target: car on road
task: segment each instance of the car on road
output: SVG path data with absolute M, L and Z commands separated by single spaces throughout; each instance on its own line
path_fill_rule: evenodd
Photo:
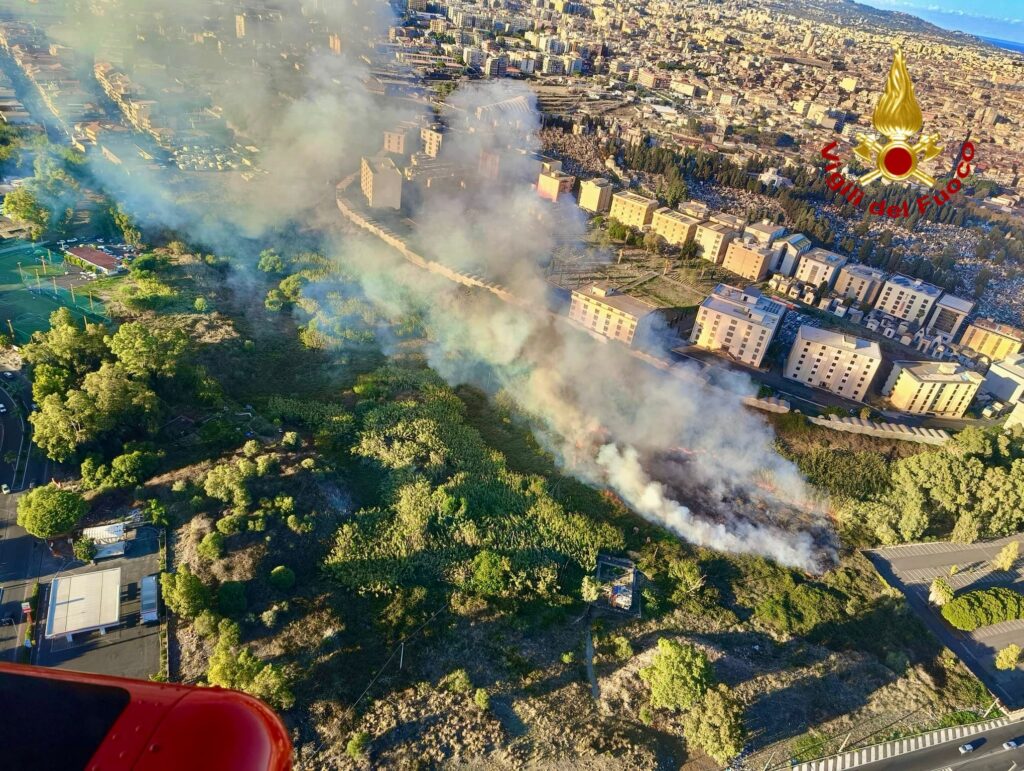
M 0 486 L 0 493 L 4 494 L 5 495 L 9 494 L 11 492 L 10 488 L 7 484 L 3 484 L 1 485 Z
M 0 403 L 0 414 L 4 414 L 7 412 L 7 408 L 5 404 Z
M 3 377 L 8 380 L 12 380 L 14 378 L 14 374 L 13 372 L 8 370 L 3 372 Z
M 1012 739 L 1003 743 L 1003 748 L 1007 750 L 1017 749 L 1021 745 L 1021 740 L 1017 739 Z
M 976 748 L 977 744 L 973 742 L 969 742 L 959 747 L 960 754 L 967 754 L 973 752 Z

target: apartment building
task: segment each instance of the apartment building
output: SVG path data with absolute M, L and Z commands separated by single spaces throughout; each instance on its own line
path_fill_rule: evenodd
M 787 277 L 792 277 L 796 271 L 802 255 L 811 249 L 812 243 L 808 237 L 801 233 L 794 233 L 779 239 L 775 245 L 779 250 L 770 268 L 770 272 L 779 273 Z
M 795 278 L 813 287 L 817 287 L 824 283 L 831 289 L 834 285 L 841 269 L 846 263 L 846 257 L 821 248 L 812 248 L 801 256 L 795 274 Z
M 901 274 L 895 274 L 884 283 L 875 308 L 894 317 L 907 321 L 923 323 L 932 308 L 943 292 L 939 287 L 927 283 L 919 279 L 914 279 Z
M 619 293 L 618 290 L 605 283 L 596 283 L 586 287 L 573 290 L 569 312 L 569 318 L 579 323 L 587 328 L 604 336 L 630 345 L 640 330 L 653 318 L 654 308 L 633 297 Z
M 737 239 L 730 242 L 728 246 L 722 263 L 722 267 L 744 278 L 756 283 L 764 280 L 768 274 L 768 270 L 774 251 L 768 247 L 751 242 L 742 241 Z
M 690 200 L 679 205 L 679 208 L 683 213 L 701 220 L 707 220 L 711 213 L 710 207 L 705 202 Z
M 873 305 L 879 294 L 885 282 L 885 272 L 859 263 L 850 263 L 842 266 L 833 290 L 839 295 L 866 306 Z
M 729 244 L 739 235 L 736 231 L 718 223 L 702 222 L 695 227 L 694 238 L 698 248 L 698 252 L 702 258 L 716 264 L 721 264 Z
M 539 174 L 537 184 L 537 192 L 540 197 L 556 203 L 560 195 L 570 193 L 575 182 L 575 177 L 560 170 L 552 170 L 550 171 L 543 171 Z
M 945 294 L 936 301 L 925 327 L 925 332 L 941 334 L 951 341 L 955 337 L 961 326 L 975 306 L 974 302 L 949 294 Z
M 627 191 L 623 191 L 613 195 L 611 208 L 609 216 L 627 226 L 640 229 L 651 223 L 654 211 L 659 207 L 656 199 L 649 198 Z
M 578 204 L 580 208 L 593 214 L 599 214 L 608 212 L 611 206 L 612 192 L 611 183 L 606 179 L 600 178 L 585 180 L 581 181 L 579 200 Z
M 925 414 L 957 418 L 963 416 L 984 380 L 981 375 L 952 362 L 914 361 L 896 361 L 882 392 L 888 396 L 890 403 L 897 409 L 910 414 Z
M 745 290 L 730 285 L 720 284 L 700 305 L 690 339 L 697 346 L 714 351 L 722 351 L 741 363 L 756 367 L 760 367 L 764 357 L 785 312 L 785 306 L 762 295 L 756 288 L 750 287 Z
M 666 207 L 661 207 L 654 212 L 651 225 L 653 232 L 663 237 L 668 244 L 678 246 L 693 238 L 697 226 L 701 221 L 696 218 Z
M 802 324 L 790 350 L 784 370 L 784 377 L 815 387 L 821 388 L 854 401 L 864 401 L 873 380 L 883 360 L 880 346 L 875 342 Z
M 390 158 L 372 158 L 362 157 L 361 161 L 360 178 L 361 189 L 370 208 L 388 208 L 397 209 L 401 208 L 402 181 L 403 177 L 401 172 Z
M 775 241 L 785 236 L 786 230 L 784 226 L 772 224 L 768 219 L 763 221 L 746 225 L 744 229 L 744 235 L 749 239 L 762 246 L 772 246 Z
M 423 147 L 423 152 L 431 158 L 437 158 L 441 149 L 443 139 L 443 135 L 440 126 L 423 127 L 420 132 L 420 137 Z
M 986 357 L 991 361 L 997 361 L 1019 354 L 1024 346 L 1024 331 L 1008 325 L 997 322 L 991 319 L 982 318 L 968 324 L 960 344 Z
M 384 152 L 404 156 L 409 155 L 416 150 L 417 128 L 414 124 L 404 124 L 393 129 L 383 131 L 384 138 L 383 147 Z
M 1018 354 L 993 363 L 984 379 L 982 390 L 1000 401 L 1010 404 L 1024 401 L 1024 354 Z

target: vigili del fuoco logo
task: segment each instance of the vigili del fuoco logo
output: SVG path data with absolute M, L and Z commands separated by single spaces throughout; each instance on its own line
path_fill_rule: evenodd
M 875 138 L 857 134 L 858 145 L 854 149 L 855 155 L 875 168 L 854 180 L 839 171 L 843 160 L 835 153 L 838 143 L 834 141 L 820 151 L 826 162 L 827 185 L 856 207 L 864 204 L 864 190 L 860 187 L 880 178 L 890 182 L 912 180 L 935 191 L 916 198 L 916 210 L 922 214 L 931 206 L 942 207 L 962 188 L 961 180 L 970 175 L 975 149 L 971 141 L 965 141 L 961 147 L 954 174 L 943 184 L 921 167 L 943 152 L 938 133 L 923 134 L 913 143 L 912 138 L 922 130 L 923 119 L 902 51 L 897 48 L 887 79 L 885 89 L 873 113 L 873 126 L 880 136 Z M 869 213 L 894 218 L 909 217 L 913 209 L 905 202 L 887 206 L 886 200 L 882 198 L 867 203 Z

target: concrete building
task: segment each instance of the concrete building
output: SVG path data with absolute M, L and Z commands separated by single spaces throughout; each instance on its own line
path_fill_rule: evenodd
M 537 190 L 539 196 L 556 203 L 560 195 L 570 193 L 575 182 L 575 177 L 559 170 L 543 171 L 538 175 Z
M 746 222 L 744 218 L 734 215 L 718 211 L 720 212 L 711 212 L 708 218 L 712 223 L 719 224 L 735 231 L 739 234 L 743 234 Z
M 610 182 L 603 178 L 596 178 L 582 181 L 580 186 L 579 207 L 584 210 L 596 214 L 600 214 L 610 211 L 612 196 L 612 187 Z
M 708 219 L 711 212 L 710 208 L 706 203 L 699 201 L 691 200 L 680 204 L 678 208 L 684 213 L 696 218 L 700 220 L 704 220 Z
M 934 305 L 943 292 L 939 287 L 927 283 L 919 279 L 914 279 L 901 274 L 895 274 L 886 281 L 881 291 L 875 308 L 894 317 L 907 321 L 923 323 Z
M 774 251 L 768 247 L 737 239 L 728 244 L 722 267 L 748 280 L 756 283 L 764 280 L 768 274 L 768 270 Z
M 983 381 L 981 375 L 952 362 L 912 361 L 896 361 L 883 390 L 894 408 L 910 414 L 925 414 L 956 418 L 962 417 L 973 400 Z
M 785 235 L 786 231 L 785 227 L 780 225 L 776 225 L 767 220 L 746 225 L 744 229 L 744 235 L 749 239 L 762 246 L 772 246 L 775 241 Z
M 785 311 L 784 306 L 764 296 L 753 287 L 744 290 L 720 283 L 700 305 L 690 339 L 697 346 L 714 351 L 723 351 L 739 362 L 756 367 L 760 366 Z
M 384 152 L 404 156 L 410 155 L 416 148 L 417 128 L 411 124 L 399 125 L 394 129 L 384 131 L 384 137 L 383 148 Z
M 795 278 L 815 288 L 824 283 L 831 289 L 834 285 L 841 269 L 846 263 L 846 257 L 821 248 L 814 248 L 801 255 L 795 274 Z
M 982 386 L 982 390 L 1000 401 L 1011 404 L 1024 400 L 1024 354 L 1016 354 L 1016 355 L 994 363 L 990 367 Z
M 700 220 L 667 207 L 662 207 L 655 211 L 652 218 L 652 230 L 658 235 L 662 236 L 668 244 L 678 246 L 693 238 L 695 233 L 696 227 L 700 224 Z
M 623 191 L 613 195 L 611 208 L 609 216 L 623 224 L 637 229 L 641 229 L 651 223 L 654 211 L 659 207 L 656 199 L 649 198 L 627 191 Z
M 569 318 L 579 323 L 585 327 L 604 336 L 630 345 L 639 331 L 643 329 L 653 317 L 654 308 L 635 298 L 621 294 L 614 288 L 604 283 L 596 283 L 587 287 L 573 290 L 569 312 Z
M 835 293 L 866 306 L 873 305 L 879 294 L 885 281 L 885 272 L 859 263 L 848 263 L 841 268 L 834 287 Z
M 883 360 L 879 345 L 875 342 L 802 324 L 788 356 L 784 372 L 785 377 L 811 386 L 821 388 L 854 401 L 864 401 L 873 379 Z
M 361 189 L 370 208 L 384 208 L 401 209 L 402 182 L 403 178 L 402 174 L 390 158 L 370 158 L 362 157 L 361 162 L 361 172 L 360 177 Z
M 1018 354 L 1024 347 L 1024 331 L 989 319 L 981 318 L 968 325 L 961 341 L 961 345 L 986 357 L 991 361 L 998 361 Z
M 443 138 L 443 134 L 439 126 L 423 127 L 420 132 L 420 136 L 423 147 L 423 152 L 431 158 L 437 158 L 441 149 Z
M 775 245 L 779 250 L 770 271 L 776 273 L 780 273 L 787 277 L 792 277 L 796 271 L 802 255 L 811 249 L 812 243 L 808 237 L 801 233 L 795 233 L 779 239 Z
M 697 225 L 695 229 L 694 238 L 697 244 L 699 255 L 704 259 L 716 264 L 721 264 L 729 244 L 739 235 L 736 231 L 718 223 L 704 222 Z
M 926 332 L 940 334 L 950 340 L 954 339 L 962 324 L 975 306 L 974 302 L 949 294 L 945 294 L 937 300 L 925 327 Z
M 74 634 L 98 631 L 103 635 L 110 628 L 120 625 L 121 567 L 86 573 L 66 574 L 51 581 L 44 636 L 48 639 L 62 636 L 71 642 Z

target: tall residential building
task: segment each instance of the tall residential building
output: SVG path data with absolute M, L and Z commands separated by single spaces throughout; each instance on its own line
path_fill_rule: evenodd
M 802 233 L 794 233 L 778 240 L 775 245 L 779 250 L 773 265 L 769 267 L 772 272 L 780 273 L 787 277 L 792 277 L 796 271 L 802 255 L 809 251 L 812 246 L 810 239 Z
M 739 234 L 735 231 L 719 223 L 702 222 L 695 227 L 694 237 L 698 247 L 698 253 L 704 259 L 717 264 L 721 264 L 729 245 Z
M 753 282 L 760 282 L 766 278 L 774 250 L 768 247 L 736 239 L 729 243 L 721 267 Z
M 741 363 L 759 367 L 785 311 L 784 306 L 762 295 L 756 288 L 750 287 L 745 290 L 720 283 L 700 305 L 690 339 L 696 346 L 715 351 L 723 351 Z
M 538 194 L 542 197 L 553 202 L 557 202 L 559 195 L 570 193 L 575 182 L 575 177 L 560 170 L 554 170 L 552 171 L 543 171 L 538 175 L 537 190 Z
M 941 288 L 901 274 L 895 274 L 885 282 L 875 308 L 894 317 L 907 321 L 923 323 L 931 309 L 942 293 Z
M 628 344 L 632 343 L 638 331 L 653 318 L 654 308 L 631 296 L 621 294 L 611 286 L 601 283 L 596 283 L 590 286 L 572 291 L 569 318 L 602 335 Z
M 601 214 L 609 211 L 612 197 L 612 187 L 609 181 L 603 178 L 595 178 L 582 181 L 580 186 L 579 207 L 594 214 Z
M 749 239 L 763 246 L 772 246 L 775 241 L 785 236 L 786 230 L 784 226 L 772 224 L 768 219 L 762 221 L 746 225 L 744 229 L 744 235 Z
M 705 202 L 690 200 L 679 205 L 679 209 L 684 213 L 701 220 L 707 220 L 711 212 L 710 208 Z
M 663 237 L 668 244 L 675 245 L 681 245 L 693 237 L 697 226 L 701 222 L 698 219 L 667 207 L 661 207 L 654 212 L 652 220 L 652 229 L 654 233 Z
M 841 268 L 834 289 L 837 294 L 864 305 L 869 306 L 874 303 L 880 292 L 885 280 L 885 272 L 859 263 L 848 263 Z
M 991 361 L 997 361 L 1016 355 L 1024 348 L 1024 331 L 995 321 L 991 319 L 980 318 L 968 325 L 961 341 L 961 345 L 987 357 Z
M 944 335 L 947 339 L 951 340 L 955 337 L 964 321 L 974 308 L 974 302 L 949 294 L 944 294 L 935 304 L 925 327 L 926 332 L 932 332 Z
M 1018 354 L 993 363 L 985 377 L 982 390 L 999 400 L 1008 404 L 1024 401 L 1024 354 Z
M 415 125 L 399 125 L 394 129 L 384 131 L 384 139 L 383 148 L 384 152 L 399 155 L 410 155 L 415 149 L 415 143 L 417 130 Z
M 402 182 L 403 178 L 402 174 L 390 158 L 370 158 L 362 157 L 361 162 L 361 172 L 360 177 L 361 189 L 371 208 L 388 208 L 399 209 L 401 205 Z
M 802 324 L 790 351 L 784 371 L 785 377 L 814 387 L 818 387 L 855 401 L 864 401 L 871 383 L 883 360 L 879 345 L 875 342 Z
M 981 375 L 952 362 L 914 361 L 897 361 L 882 391 L 896 409 L 912 414 L 930 414 L 945 417 L 961 417 L 966 411 L 984 380 Z
M 841 269 L 846 264 L 846 257 L 820 248 L 812 248 L 801 256 L 795 275 L 796 279 L 817 288 L 824 282 L 830 289 L 834 285 Z
M 437 158 L 440 152 L 443 136 L 440 126 L 423 127 L 420 132 L 420 136 L 423 146 L 423 152 L 431 158 Z
M 744 218 L 719 211 L 715 212 L 711 212 L 708 218 L 711 222 L 722 225 L 735 231 L 739 234 L 744 233 L 745 222 Z
M 657 199 L 648 198 L 628 191 L 624 191 L 612 195 L 612 204 L 609 216 L 623 224 L 633 228 L 640 229 L 649 224 L 653 217 L 653 213 L 658 206 Z

